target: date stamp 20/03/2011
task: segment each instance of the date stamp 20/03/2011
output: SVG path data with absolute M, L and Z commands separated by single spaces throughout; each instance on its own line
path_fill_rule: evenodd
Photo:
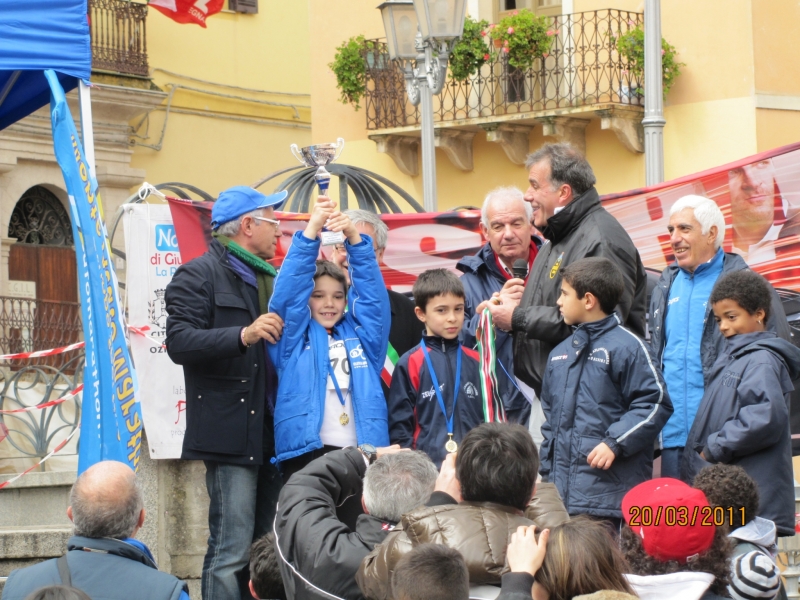
M 736 527 L 738 523 L 745 523 L 745 508 L 700 506 L 691 508 L 684 506 L 631 506 L 629 512 L 628 526 L 633 527 L 641 526 L 645 527 L 665 525 L 670 526 L 697 526 L 719 527 L 727 524 L 731 527 Z

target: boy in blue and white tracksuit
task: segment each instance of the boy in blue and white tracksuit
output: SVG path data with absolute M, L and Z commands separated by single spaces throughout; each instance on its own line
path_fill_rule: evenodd
M 541 400 L 546 419 L 542 434 L 540 474 L 544 480 L 555 484 L 570 515 L 585 514 L 608 519 L 621 519 L 621 499 L 631 488 L 651 478 L 654 442 L 672 412 L 672 407 L 662 378 L 642 340 L 621 325 L 613 312 L 624 285 L 619 269 L 606 258 L 586 258 L 572 264 L 564 270 L 558 304 L 566 324 L 578 326 L 573 334 L 554 349 L 548 359 Z
M 276 459 L 278 463 L 304 456 L 310 460 L 312 453 L 324 447 L 369 444 L 377 447 L 389 445 L 387 408 L 380 381 L 380 373 L 385 359 L 391 316 L 388 297 L 370 238 L 357 232 L 348 218 L 337 210 L 331 199 L 320 197 L 305 231 L 296 233 L 276 280 L 269 308 L 284 319 L 283 335 L 277 343 L 269 345 L 269 353 L 278 375 L 278 390 L 274 416 Z M 344 245 L 348 258 L 351 287 L 346 296 L 337 293 L 336 308 L 316 310 L 315 300 L 321 293 L 321 280 L 340 281 L 342 291 L 346 292 L 343 273 L 329 261 L 316 261 L 321 246 L 317 234 L 325 223 L 332 230 L 344 230 L 347 240 Z M 333 440 L 349 439 L 349 443 L 323 440 L 327 431 Z

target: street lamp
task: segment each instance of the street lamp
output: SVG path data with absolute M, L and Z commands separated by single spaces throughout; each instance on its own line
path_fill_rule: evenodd
M 413 105 L 420 105 L 421 117 L 421 133 L 424 209 L 429 212 L 437 211 L 436 188 L 436 174 L 432 95 L 440 93 L 445 82 L 448 59 L 454 43 L 462 35 L 466 9 L 466 0 L 388 0 L 378 7 L 382 14 L 390 59 L 399 61 L 403 70 L 408 97 Z

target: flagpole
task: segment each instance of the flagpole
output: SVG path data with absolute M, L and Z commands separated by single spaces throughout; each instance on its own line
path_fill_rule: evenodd
M 92 178 L 97 179 L 95 159 L 95 150 L 93 136 L 93 131 L 91 101 L 90 87 L 85 84 L 82 80 L 79 80 L 79 101 L 82 142 L 86 159 Z

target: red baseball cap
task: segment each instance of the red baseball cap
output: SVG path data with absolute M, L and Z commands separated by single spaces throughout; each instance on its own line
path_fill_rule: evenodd
M 716 529 L 714 525 L 709 503 L 704 493 L 700 490 L 691 487 L 680 480 L 669 478 L 660 478 L 644 482 L 631 489 L 624 497 L 622 503 L 623 517 L 630 528 L 641 537 L 644 550 L 649 555 L 663 562 L 675 560 L 684 565 L 690 558 L 706 552 L 712 545 Z

